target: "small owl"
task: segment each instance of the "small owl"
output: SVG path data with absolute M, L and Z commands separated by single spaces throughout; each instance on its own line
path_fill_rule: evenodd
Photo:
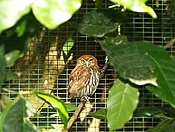
M 69 79 L 68 90 L 69 96 L 70 98 L 77 97 L 81 97 L 86 96 L 91 97 L 89 96 L 93 95 L 96 90 L 99 83 L 100 77 L 100 71 L 99 73 L 100 68 L 99 68 L 97 59 L 94 56 L 90 55 L 82 55 L 82 56 L 78 58 L 76 65 L 76 66 L 72 71 L 70 74 Z

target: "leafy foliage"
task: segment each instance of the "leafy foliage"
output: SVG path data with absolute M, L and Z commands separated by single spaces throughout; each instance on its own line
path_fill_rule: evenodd
M 5 30 L 15 25 L 20 19 L 22 17 L 27 14 L 32 10 L 37 20 L 45 26 L 50 29 L 54 29 L 55 28 L 59 25 L 65 22 L 70 19 L 73 14 L 80 8 L 82 0 L 37 0 L 29 0 L 25 1 L 21 0 L 17 2 L 16 0 L 11 0 L 5 1 L 7 0 L 1 0 L 0 3 L 0 8 L 1 8 L 0 12 L 1 16 L 0 21 L 0 33 Z M 22 32 L 22 29 L 18 29 L 21 30 Z
M 107 102 L 107 109 L 101 109 L 95 112 L 89 114 L 95 117 L 101 119 L 107 118 L 109 129 L 113 130 L 122 128 L 126 122 L 130 120 L 137 106 L 139 93 L 138 90 L 128 84 L 129 82 L 139 85 L 153 84 L 145 87 L 157 96 L 171 105 L 175 108 L 175 99 L 174 101 L 175 93 L 175 69 L 174 71 L 175 63 L 164 50 L 163 48 L 144 41 L 132 42 L 128 42 L 127 37 L 122 35 L 113 37 L 118 26 L 127 20 L 124 14 L 113 9 L 108 9 L 106 10 L 96 10 L 88 12 L 82 19 L 78 26 L 78 31 L 82 34 L 91 37 L 101 37 L 99 43 L 108 56 L 111 63 L 121 78 L 127 79 L 125 84 L 119 80 L 115 81 L 113 87 L 111 88 Z M 82 0 L 29 0 L 25 1 L 21 0 L 17 2 L 14 0 L 1 0 L 0 3 L 0 34 L 0 89 L 4 80 L 10 80 L 18 76 L 14 73 L 6 72 L 6 67 L 11 67 L 19 57 L 23 56 L 23 51 L 29 44 L 33 36 L 41 25 L 42 24 L 48 28 L 53 29 L 70 19 L 75 12 L 80 8 Z M 4 98 L 0 95 L 1 99 L 0 101 L 3 111 L 0 116 L 1 117 L 0 124 L 0 131 L 11 131 L 16 132 L 24 130 L 32 132 L 36 131 L 33 125 L 27 119 L 29 116 L 27 112 L 31 110 L 27 105 L 26 100 L 20 96 L 12 101 L 7 101 L 8 99 Z M 69 117 L 67 111 L 72 111 L 76 109 L 75 105 L 66 104 L 61 100 L 47 94 L 37 93 L 38 96 L 49 103 L 59 114 L 65 125 L 66 126 Z M 132 0 L 128 1 L 120 0 L 109 0 L 114 3 L 119 3 L 127 8 L 127 9 L 139 12 L 146 12 L 154 18 L 157 17 L 153 9 L 145 4 L 146 0 Z M 154 128 L 148 131 L 167 130 L 171 131 L 174 130 L 174 119 L 170 118 L 170 119 L 167 118 Z M 154 115 L 163 111 L 159 110 L 161 109 L 151 108 L 141 112 L 142 116 Z M 63 47 L 63 51 L 67 56 L 69 50 L 74 45 L 73 41 L 66 43 Z M 96 1 L 96 6 L 101 9 L 102 6 L 101 1 Z M 65 46 L 71 46 L 67 50 Z M 28 12 L 33 11 L 33 14 Z
M 80 23 L 79 24 L 78 29 L 80 33 L 85 35 L 97 37 L 104 37 L 104 35 L 108 33 L 113 32 L 117 29 L 119 23 L 120 23 L 124 22 L 125 18 L 123 14 L 120 12 L 115 11 L 117 10 L 106 9 L 108 10 L 94 10 L 89 12 L 82 18 Z
M 0 76 L 1 74 L 0 79 L 0 89 L 2 86 L 2 84 L 5 78 L 5 72 L 6 66 L 4 54 L 4 45 L 0 44 L 0 63 L 1 61 L 0 66 Z
M 32 9 L 34 14 L 38 21 L 39 21 L 44 25 L 50 29 L 54 29 L 55 28 L 59 25 L 65 22 L 70 19 L 73 14 L 80 8 L 82 0 L 49 0 L 36 0 L 33 2 Z
M 68 39 L 63 46 L 63 51 L 66 56 L 67 56 L 69 52 L 74 45 L 74 42 L 73 38 L 69 37 Z
M 149 57 L 149 55 L 153 52 L 160 52 L 158 51 L 160 48 L 148 42 L 132 42 L 130 43 L 125 40 L 120 39 L 120 36 L 117 37 L 110 37 L 104 40 L 100 41 L 102 48 L 107 54 L 109 58 L 110 62 L 114 67 L 116 71 L 120 74 L 120 76 L 124 78 L 124 79 L 128 79 L 132 82 L 139 85 L 143 85 L 148 83 L 156 85 L 156 70 L 154 64 Z M 157 56 L 152 56 L 159 58 L 158 54 Z
M 151 58 L 155 64 L 156 65 L 157 75 L 157 79 L 158 87 L 150 86 L 145 87 L 157 96 L 171 105 L 175 108 L 175 84 L 175 68 L 175 64 L 174 60 L 171 59 L 169 55 L 159 51 L 160 52 L 153 53 L 160 57 L 153 58 L 152 56 Z
M 161 121 L 161 123 L 155 127 L 148 130 L 147 132 L 164 132 L 162 131 L 173 132 L 175 129 L 175 121 L 171 119 L 172 120 L 165 120 Z
M 31 109 L 28 107 L 27 108 L 27 104 L 25 99 L 19 96 L 13 101 L 9 103 L 1 114 L 0 117 L 1 118 L 0 123 L 0 131 L 3 132 L 23 132 L 25 130 L 27 132 L 37 132 L 33 124 L 31 124 L 27 118 L 29 117 L 29 113 L 27 112 Z
M 127 0 L 129 1 L 123 0 L 109 0 L 115 3 L 118 3 L 122 5 L 128 9 L 136 12 L 146 12 L 152 16 L 153 18 L 157 18 L 157 16 L 153 9 L 150 7 L 146 5 L 145 6 L 145 2 L 148 0 Z
M 108 126 L 110 130 L 113 130 L 123 128 L 125 123 L 131 119 L 134 111 L 136 108 L 138 104 L 139 98 L 139 94 L 138 89 L 135 88 L 129 85 L 124 83 L 119 80 L 118 80 L 114 82 L 114 84 L 110 90 L 109 93 L 107 101 L 107 114 Z
M 67 124 L 69 116 L 64 103 L 62 100 L 58 99 L 51 95 L 43 93 L 36 93 L 37 96 L 44 100 L 52 106 L 59 114 L 61 118 L 64 123 L 65 127 Z
M 89 113 L 90 115 L 96 118 L 101 119 L 106 119 L 107 109 L 99 109 L 98 111 Z
M 0 21 L 0 33 L 4 30 L 9 28 L 15 25 L 17 21 L 21 19 L 21 17 L 22 17 L 30 12 L 30 7 L 32 3 L 33 0 L 25 0 L 27 1 L 19 0 L 18 2 L 15 0 L 1 0 L 0 3 L 0 10 L 1 8 L 0 13 L 1 14 Z

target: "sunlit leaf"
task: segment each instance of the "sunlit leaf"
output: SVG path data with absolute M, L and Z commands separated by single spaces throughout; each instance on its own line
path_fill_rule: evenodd
M 27 132 L 37 132 L 34 125 L 30 123 L 27 117 L 28 117 L 27 110 L 29 109 L 26 106 L 26 100 L 21 97 L 17 97 L 16 99 L 10 102 L 2 113 L 1 112 L 0 119 L 0 131 L 3 132 L 23 132 L 25 130 Z
M 149 83 L 157 86 L 156 77 L 156 68 L 149 56 L 153 56 L 154 57 L 159 58 L 165 54 L 165 51 L 160 47 L 152 44 L 148 42 L 144 41 L 127 42 L 127 39 L 126 41 L 122 35 L 120 40 L 120 36 L 116 36 L 118 37 L 110 37 L 105 39 L 101 41 L 100 42 L 101 45 L 103 50 L 105 51 L 109 58 L 109 62 L 114 66 L 114 68 L 121 77 L 125 79 L 129 79 L 132 82 L 138 85 L 142 85 L 147 84 Z M 157 54 L 152 54 L 155 53 Z
M 38 21 L 48 28 L 50 29 L 54 29 L 55 28 L 59 25 L 65 22 L 70 19 L 75 12 L 80 8 L 82 0 L 35 0 L 32 6 L 32 9 L 34 14 Z
M 98 37 L 102 37 L 106 34 L 112 32 L 116 30 L 118 26 L 118 24 L 124 22 L 125 18 L 121 12 L 117 12 L 116 10 L 106 9 L 108 10 L 94 10 L 89 12 L 85 15 L 83 17 L 80 22 L 78 26 L 78 31 L 82 34 L 84 35 Z
M 19 58 L 23 56 L 23 53 L 21 51 L 17 50 L 13 50 L 11 51 L 6 54 L 5 55 L 6 63 L 7 67 L 10 67 L 14 65 L 15 61 Z
M 1 13 L 0 20 L 0 32 L 13 26 L 21 17 L 30 12 L 30 7 L 33 1 L 34 0 L 17 0 L 19 1 L 13 0 L 0 0 L 0 15 Z
M 114 82 L 114 84 L 110 90 L 109 93 L 107 101 L 107 116 L 108 126 L 110 130 L 111 131 L 117 129 L 123 128 L 125 124 L 126 123 L 132 118 L 134 110 L 135 110 L 138 104 L 139 98 L 139 94 L 138 89 L 135 88 L 126 83 L 126 84 L 122 82 L 119 80 L 118 80 Z
M 0 44 L 0 89 L 2 86 L 2 84 L 5 78 L 5 74 L 6 70 L 5 71 L 6 67 L 6 64 L 4 55 L 5 51 L 4 45 L 2 44 Z
M 111 2 L 120 4 L 130 10 L 137 12 L 146 12 L 154 18 L 157 18 L 157 16 L 153 9 L 145 4 L 145 2 L 148 0 L 110 0 Z
M 67 54 L 68 56 L 69 51 L 71 50 L 74 45 L 74 41 L 72 37 L 69 37 L 68 39 L 63 46 L 63 50 L 66 56 Z
M 96 118 L 101 119 L 106 119 L 107 110 L 105 109 L 100 109 L 95 112 L 92 112 L 88 114 Z
M 20 21 L 16 27 L 16 31 L 18 35 L 19 38 L 21 36 L 25 33 L 26 29 L 27 20 L 22 20 L 24 21 Z
M 61 100 L 51 95 L 43 93 L 36 93 L 37 96 L 44 100 L 52 106 L 59 114 L 65 126 L 67 125 L 68 120 L 69 116 L 64 103 L 63 100 Z

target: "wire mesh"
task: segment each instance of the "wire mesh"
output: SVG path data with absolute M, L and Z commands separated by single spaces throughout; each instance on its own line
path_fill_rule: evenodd
M 74 67 L 78 57 L 84 54 L 93 54 L 98 60 L 100 68 L 103 67 L 105 60 L 105 53 L 101 49 L 100 45 L 93 40 L 93 39 L 86 36 L 81 36 L 70 23 L 65 23 L 56 30 L 50 31 L 44 28 L 40 32 L 37 36 L 34 37 L 32 43 L 25 53 L 24 57 L 18 60 L 14 67 L 10 70 L 20 73 L 20 78 L 4 83 L 4 87 L 8 87 L 15 91 L 25 90 L 28 91 L 37 91 L 51 93 L 64 100 L 69 102 L 67 88 L 69 74 Z M 150 1 L 147 2 L 149 6 L 153 7 L 158 17 L 157 19 L 152 19 L 147 13 L 135 13 L 131 11 L 126 11 L 127 21 L 124 25 L 121 25 L 121 33 L 128 37 L 129 41 L 146 40 L 150 41 L 155 44 L 164 45 L 174 37 L 174 19 L 171 2 L 170 0 L 163 1 L 161 0 Z M 92 111 L 96 111 L 101 108 L 105 108 L 108 90 L 109 90 L 117 76 L 112 66 L 109 66 L 104 76 L 101 80 L 97 90 L 90 100 L 93 105 Z M 140 117 L 134 114 L 134 117 L 126 124 L 124 128 L 116 131 L 119 132 L 138 132 L 145 131 L 158 124 L 160 120 L 152 117 Z M 52 115 L 57 113 L 52 108 L 46 105 L 40 111 L 40 115 L 37 115 L 30 120 L 39 128 L 49 129 L 53 128 L 53 124 L 61 124 L 61 120 L 56 116 Z M 71 131 L 81 132 L 87 131 L 92 121 L 96 122 L 95 126 L 92 126 L 97 129 L 89 130 L 90 131 L 94 130 L 104 132 L 108 131 L 107 122 L 106 120 L 94 120 L 91 116 L 87 116 L 82 123 L 79 117 L 76 122 L 72 127 Z M 140 91 L 140 102 L 139 106 L 158 106 L 162 107 L 167 105 L 143 88 Z M 84 14 L 93 9 L 95 9 L 94 1 L 84 0 L 81 9 L 75 14 L 71 20 L 73 22 L 78 22 Z M 65 42 L 70 36 L 75 39 L 75 43 L 70 52 L 74 55 L 68 54 L 72 58 L 68 62 L 69 58 L 63 58 L 65 57 L 61 50 Z M 36 109 L 40 108 L 43 103 L 35 97 L 29 96 L 28 98 Z M 106 8 L 111 4 L 108 0 L 103 0 L 103 7 Z M 174 46 L 172 46 L 167 50 L 171 55 L 175 54 Z M 79 104 L 79 99 L 70 100 L 77 105 Z M 16 95 L 9 91 L 8 96 L 12 98 Z M 70 112 L 71 115 L 74 112 Z

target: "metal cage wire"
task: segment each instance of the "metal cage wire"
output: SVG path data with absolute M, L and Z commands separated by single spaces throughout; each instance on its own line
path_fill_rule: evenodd
M 46 29 L 42 29 L 40 33 L 34 38 L 30 46 L 25 53 L 25 57 L 19 59 L 15 66 L 11 69 L 16 71 L 22 73 L 21 77 L 10 82 L 6 82 L 3 86 L 10 88 L 17 91 L 20 90 L 26 90 L 31 91 L 31 89 L 35 91 L 47 92 L 51 92 L 55 95 L 66 101 L 69 101 L 67 91 L 67 87 L 69 74 L 74 67 L 78 57 L 84 54 L 91 54 L 95 56 L 98 60 L 100 68 L 102 68 L 104 64 L 105 60 L 105 53 L 101 49 L 100 45 L 93 40 L 93 39 L 86 36 L 81 36 L 68 24 L 66 23 L 57 28 L 56 30 L 50 31 Z M 158 0 L 153 1 L 149 0 L 147 4 L 153 8 L 157 14 L 158 18 L 153 20 L 148 14 L 144 13 L 135 13 L 131 11 L 126 11 L 127 19 L 127 23 L 121 26 L 121 33 L 127 36 L 129 41 L 146 40 L 150 41 L 155 44 L 160 45 L 164 45 L 171 40 L 174 36 L 174 31 L 175 24 L 174 20 L 172 16 L 173 15 L 171 1 L 169 0 L 164 1 Z M 104 76 L 101 80 L 97 90 L 90 100 L 93 105 L 92 111 L 95 111 L 101 108 L 105 108 L 109 88 L 112 86 L 113 82 L 117 77 L 117 73 L 114 71 L 112 66 L 109 66 Z M 125 125 L 124 129 L 116 130 L 118 132 L 136 132 L 145 131 L 159 123 L 160 120 L 150 117 L 140 117 L 136 115 Z M 50 129 L 54 127 L 50 124 L 61 124 L 60 119 L 56 116 L 50 116 L 56 113 L 49 106 L 45 106 L 43 110 L 40 111 L 40 115 L 37 115 L 31 119 L 34 124 L 39 128 L 45 128 Z M 144 89 L 140 89 L 140 102 L 139 106 L 143 105 L 143 101 L 145 105 L 154 106 L 166 106 L 166 104 Z M 63 58 L 65 57 L 61 50 L 62 46 L 69 37 L 71 35 L 75 39 L 75 43 L 71 51 L 73 55 L 71 60 L 66 64 Z M 84 14 L 91 10 L 95 9 L 95 5 L 93 1 L 84 0 L 81 8 L 73 17 L 70 21 L 78 22 Z M 87 115 L 82 124 L 79 117 L 72 127 L 71 131 L 81 132 L 88 131 L 91 121 L 92 123 L 93 118 Z M 91 130 L 98 130 L 102 132 L 109 131 L 107 125 L 107 120 L 100 120 L 100 124 L 97 120 L 96 129 Z M 34 108 L 38 105 L 43 103 L 33 97 L 29 97 L 29 101 L 33 99 Z M 107 0 L 103 0 L 104 8 L 107 8 L 112 4 Z M 171 55 L 175 54 L 174 46 L 167 50 Z M 79 99 L 70 100 L 77 105 L 79 104 Z M 12 98 L 16 96 L 9 92 L 8 96 Z M 70 116 L 71 114 L 74 112 L 70 112 Z

